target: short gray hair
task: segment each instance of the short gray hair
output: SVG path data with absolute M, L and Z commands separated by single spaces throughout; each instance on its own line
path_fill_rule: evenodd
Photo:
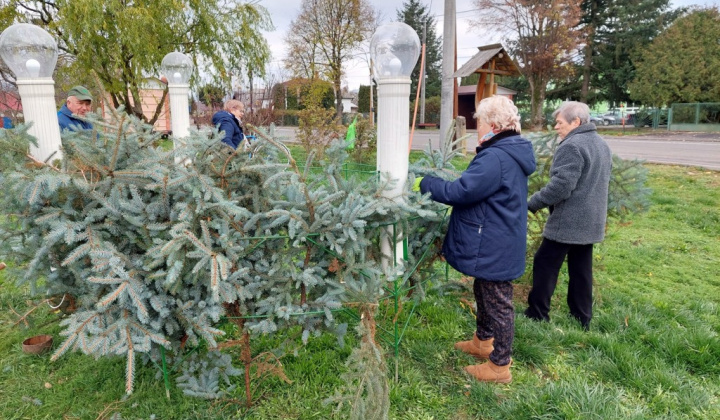
M 584 103 L 575 101 L 566 101 L 555 111 L 553 112 L 552 117 L 556 118 L 559 114 L 566 122 L 570 123 L 577 118 L 579 119 L 581 125 L 589 123 L 590 117 L 590 111 L 588 105 Z
M 481 100 L 477 105 L 474 117 L 480 121 L 494 126 L 500 131 L 514 130 L 519 133 L 521 130 L 520 117 L 517 108 L 511 100 L 504 96 L 495 95 Z

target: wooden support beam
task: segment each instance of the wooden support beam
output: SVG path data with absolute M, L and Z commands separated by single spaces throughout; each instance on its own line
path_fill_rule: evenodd
M 494 57 L 490 63 L 490 76 L 489 80 L 488 85 L 485 90 L 485 97 L 489 97 L 495 94 L 496 92 L 495 75 L 494 71 L 495 71 L 496 60 Z
M 477 104 L 483 99 L 484 99 L 484 94 L 486 79 L 487 74 L 483 73 L 481 73 L 479 77 L 478 82 L 476 88 L 475 105 L 477 108 Z
M 475 73 L 479 73 L 483 74 L 486 73 L 500 75 L 504 75 L 511 76 L 515 75 L 515 73 L 507 71 L 494 69 L 495 70 L 480 68 L 475 71 Z

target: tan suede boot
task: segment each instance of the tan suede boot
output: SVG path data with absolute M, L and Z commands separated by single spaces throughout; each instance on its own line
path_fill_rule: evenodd
M 458 342 L 454 344 L 454 348 L 480 359 L 488 359 L 489 355 L 494 349 L 493 345 L 494 337 L 487 340 L 480 340 L 474 332 L 472 340 Z
M 486 361 L 488 362 L 478 365 L 473 365 L 465 367 L 464 370 L 478 380 L 483 382 L 506 383 L 510 383 L 512 380 L 512 376 L 510 372 L 510 367 L 512 362 L 504 366 L 495 365 L 492 361 Z

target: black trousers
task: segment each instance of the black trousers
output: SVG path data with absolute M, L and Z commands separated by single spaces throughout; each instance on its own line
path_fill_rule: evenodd
M 511 281 L 491 281 L 475 278 L 473 288 L 477 307 L 476 322 L 477 327 L 476 334 L 480 340 L 494 339 L 494 349 L 488 358 L 495 364 L 501 366 L 509 364 L 511 360 L 511 351 L 514 338 L 514 308 L 512 300 L 513 294 L 513 285 Z
M 588 329 L 592 316 L 592 288 L 593 284 L 592 267 L 592 260 L 593 244 L 581 245 L 565 244 L 544 238 L 534 257 L 533 268 L 533 285 L 528 297 L 528 306 L 525 315 L 536 320 L 550 320 L 549 314 L 551 298 L 556 288 L 559 272 L 566 255 L 567 260 L 569 279 L 567 299 L 570 314 L 581 322 L 583 328 Z

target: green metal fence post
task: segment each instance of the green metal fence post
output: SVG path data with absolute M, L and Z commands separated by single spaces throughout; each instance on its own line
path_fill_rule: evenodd
M 660 112 L 661 112 L 659 108 L 655 108 L 653 116 L 653 121 L 652 125 L 653 129 L 657 129 L 659 126 Z

